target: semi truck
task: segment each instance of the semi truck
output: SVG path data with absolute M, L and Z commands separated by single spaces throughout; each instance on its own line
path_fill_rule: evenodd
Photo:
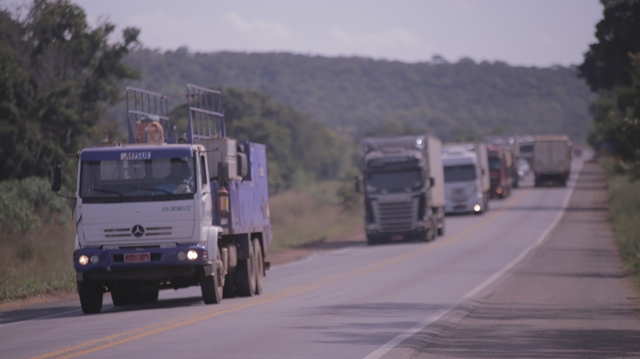
M 509 169 L 510 187 L 514 189 L 518 188 L 520 179 L 519 173 L 520 171 L 519 167 L 521 154 L 520 149 L 520 136 L 486 136 L 484 142 L 489 146 L 499 147 L 502 151 L 506 152 L 507 160 L 509 164 Z
M 443 145 L 442 159 L 445 181 L 445 196 L 446 200 L 445 211 L 448 214 L 471 213 L 481 214 L 489 209 L 489 196 L 490 184 L 487 147 L 482 141 L 472 143 L 452 143 Z
M 85 314 L 98 313 L 102 309 L 104 293 L 109 292 L 114 306 L 157 302 L 159 290 L 200 286 L 204 304 L 218 304 L 223 297 L 259 295 L 263 289 L 263 278 L 269 266 L 269 249 L 272 239 L 269 206 L 266 153 L 265 145 L 246 141 L 240 142 L 226 136 L 221 92 L 190 84 L 187 89 L 189 115 L 186 134 L 180 138 L 169 120 L 167 97 L 161 94 L 131 87 L 126 89 L 128 143 L 84 148 L 79 152 L 76 200 L 74 214 L 77 230 L 73 260 L 81 308 Z M 52 190 L 59 191 L 62 175 L 61 166 L 56 165 L 52 177 Z
M 388 137 L 369 137 L 362 140 L 362 148 L 363 154 L 361 166 L 362 179 L 356 181 L 356 190 L 361 191 L 361 182 L 364 189 L 365 223 L 366 237 L 369 245 L 395 241 L 432 240 L 439 234 L 444 234 L 444 176 L 440 156 L 441 141 L 434 135 L 407 135 Z
M 502 199 L 510 196 L 513 183 L 512 179 L 513 171 L 513 163 L 512 152 L 510 151 L 494 145 L 487 146 L 490 178 L 490 198 L 500 198 Z
M 567 135 L 542 135 L 534 137 L 533 156 L 533 163 L 532 168 L 535 178 L 535 186 L 538 187 L 547 184 L 556 184 L 561 186 L 565 186 L 570 175 L 572 155 L 572 143 Z

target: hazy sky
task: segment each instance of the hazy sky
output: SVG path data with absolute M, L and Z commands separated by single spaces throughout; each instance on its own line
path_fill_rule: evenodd
M 99 18 L 114 23 L 119 30 L 130 25 L 141 29 L 140 39 L 145 47 L 163 50 L 173 50 L 185 45 L 191 52 L 208 52 L 225 50 L 248 52 L 290 52 L 309 55 L 338 56 L 358 56 L 409 62 L 429 61 L 434 55 L 441 55 L 450 62 L 467 56 L 477 61 L 503 61 L 513 65 L 545 67 L 555 65 L 580 64 L 589 44 L 595 42 L 595 26 L 602 16 L 602 4 L 596 0 L 319 0 L 71 0 L 86 10 L 90 23 L 95 24 Z

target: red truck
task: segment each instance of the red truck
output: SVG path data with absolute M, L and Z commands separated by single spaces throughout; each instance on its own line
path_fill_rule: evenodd
M 491 198 L 505 198 L 511 195 L 512 179 L 512 173 L 513 159 L 510 152 L 503 149 L 497 146 L 487 145 L 490 179 L 490 194 Z

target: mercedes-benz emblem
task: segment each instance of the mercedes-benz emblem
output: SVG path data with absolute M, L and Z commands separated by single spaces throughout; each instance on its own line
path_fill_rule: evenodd
M 144 235 L 145 230 L 143 226 L 139 225 L 134 225 L 132 228 L 131 233 L 136 237 L 140 237 Z

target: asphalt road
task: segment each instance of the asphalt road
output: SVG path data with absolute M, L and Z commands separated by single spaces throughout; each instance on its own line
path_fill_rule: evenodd
M 256 297 L 226 299 L 219 305 L 204 306 L 198 288 L 161 292 L 158 304 L 115 309 L 106 296 L 102 314 L 83 316 L 77 300 L 42 304 L 0 313 L 0 358 L 132 358 L 505 358 L 583 358 L 640 357 L 640 318 L 633 310 L 638 308 L 637 294 L 629 289 L 613 247 L 606 211 L 602 176 L 597 166 L 574 161 L 575 170 L 567 188 L 533 188 L 527 183 L 506 200 L 492 201 L 490 211 L 481 216 L 446 217 L 446 235 L 430 243 L 393 244 L 368 247 L 363 242 L 335 251 L 321 252 L 300 261 L 274 267 L 267 274 L 264 294 Z M 585 170 L 578 179 L 578 169 Z

